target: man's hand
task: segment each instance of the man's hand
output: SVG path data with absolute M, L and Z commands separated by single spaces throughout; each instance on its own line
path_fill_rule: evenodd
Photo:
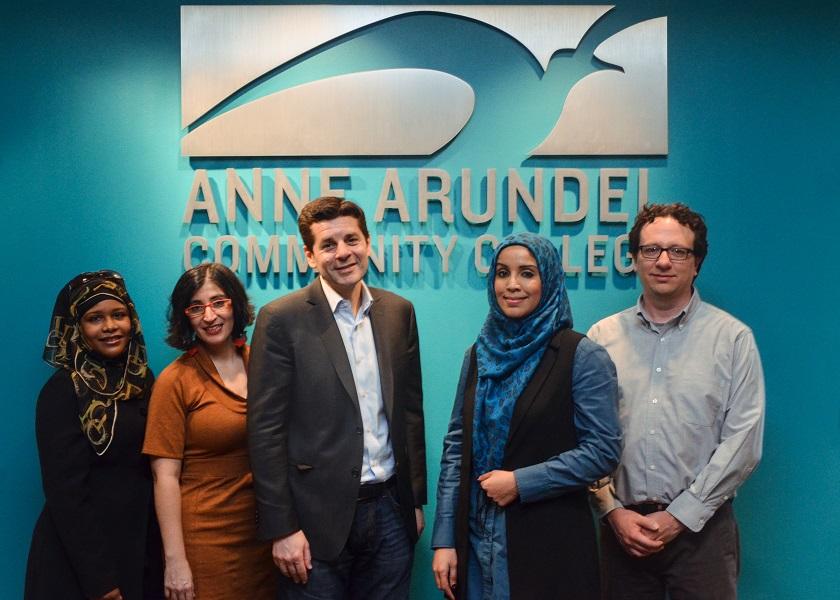
M 502 507 L 509 505 L 518 498 L 518 490 L 514 474 L 510 471 L 494 470 L 478 476 L 478 481 L 488 497 Z
M 309 543 L 302 529 L 285 537 L 276 539 L 273 544 L 272 551 L 273 560 L 283 575 L 291 579 L 294 583 L 305 584 L 308 579 L 308 571 L 312 569 L 312 564 Z
M 626 552 L 632 556 L 639 558 L 644 557 L 664 549 L 664 542 L 655 537 L 660 527 L 657 521 L 624 508 L 618 508 L 608 513 L 607 518 L 618 540 Z
M 648 518 L 656 522 L 659 527 L 652 537 L 666 544 L 670 542 L 685 530 L 685 526 L 670 513 L 666 511 L 658 511 L 648 515 Z
M 422 507 L 415 507 L 415 518 L 416 522 L 417 534 L 418 538 L 421 536 L 425 526 L 424 512 Z
M 438 589 L 442 591 L 448 600 L 455 600 L 454 592 L 453 588 L 457 585 L 457 558 L 455 549 L 451 548 L 437 548 L 434 553 L 432 567 Z

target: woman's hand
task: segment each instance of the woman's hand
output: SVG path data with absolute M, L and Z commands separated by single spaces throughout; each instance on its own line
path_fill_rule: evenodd
M 457 557 L 455 549 L 451 548 L 440 548 L 435 550 L 433 557 L 432 568 L 438 589 L 442 591 L 447 599 L 451 600 L 455 600 L 454 589 L 457 583 Z
M 92 600 L 123 600 L 123 597 L 118 587 L 114 589 L 103 595 Z
M 500 507 L 504 507 L 510 504 L 518 498 L 518 489 L 515 477 L 513 471 L 494 470 L 478 476 L 478 480 L 482 488 L 490 499 L 497 503 Z
M 184 557 L 183 559 L 167 560 L 164 575 L 164 585 L 165 597 L 169 600 L 193 600 L 195 596 L 191 570 L 187 561 Z

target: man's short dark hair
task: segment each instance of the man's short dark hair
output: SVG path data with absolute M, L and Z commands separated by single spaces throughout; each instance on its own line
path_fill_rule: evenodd
M 360 229 L 366 240 L 370 238 L 367 227 L 365 215 L 361 208 L 352 201 L 330 196 L 323 196 L 305 204 L 298 218 L 298 228 L 307 249 L 313 251 L 314 237 L 311 231 L 311 227 L 314 223 L 331 220 L 345 216 L 354 217 L 357 221 Z
M 708 250 L 707 233 L 707 228 L 702 215 L 690 209 L 687 205 L 680 203 L 673 203 L 669 204 L 648 204 L 638 214 L 629 235 L 629 249 L 632 256 L 636 258 L 638 254 L 640 242 L 640 234 L 643 227 L 658 218 L 670 217 L 682 225 L 688 227 L 694 234 L 694 242 L 693 253 L 696 259 L 698 273 Z
M 195 342 L 195 333 L 189 318 L 184 312 L 196 292 L 208 281 L 217 285 L 232 302 L 234 321 L 232 336 L 235 339 L 245 336 L 245 328 L 254 322 L 254 309 L 240 280 L 228 267 L 219 263 L 206 263 L 193 268 L 182 274 L 172 291 L 168 313 L 168 329 L 166 341 L 169 345 L 181 350 L 188 350 Z

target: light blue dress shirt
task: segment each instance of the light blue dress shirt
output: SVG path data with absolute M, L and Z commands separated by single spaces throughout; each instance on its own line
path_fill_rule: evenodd
M 321 284 L 341 335 L 354 379 L 363 425 L 364 451 L 360 483 L 385 482 L 395 473 L 395 463 L 389 435 L 389 428 L 382 397 L 378 360 L 369 313 L 373 300 L 367 287 L 362 281 L 362 297 L 358 311 L 354 316 L 350 301 L 343 298 L 321 277 Z
M 621 461 L 610 485 L 601 488 L 595 498 L 601 516 L 625 505 L 653 502 L 668 504 L 667 511 L 692 531 L 699 532 L 721 504 L 732 498 L 738 488 L 754 470 L 761 457 L 764 420 L 765 390 L 760 358 L 751 329 L 727 313 L 702 301 L 697 290 L 682 313 L 667 324 L 654 324 L 645 312 L 642 299 L 633 307 L 596 323 L 587 335 L 607 349 L 618 371 L 619 414 L 625 438 Z

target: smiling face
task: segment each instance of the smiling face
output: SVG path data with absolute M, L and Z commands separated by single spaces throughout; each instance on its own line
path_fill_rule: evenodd
M 542 284 L 537 264 L 533 255 L 526 247 L 519 245 L 511 245 L 502 250 L 497 259 L 494 280 L 494 290 L 497 303 L 502 312 L 509 318 L 520 319 L 529 315 L 538 307 L 541 298 Z
M 190 323 L 199 341 L 209 347 L 219 347 L 232 342 L 231 338 L 234 325 L 234 317 L 232 305 L 229 301 L 222 307 L 214 308 L 210 306 L 205 306 L 201 314 L 190 318 Z M 220 287 L 208 278 L 199 289 L 192 295 L 189 305 L 208 305 L 215 301 L 229 298 Z
M 83 314 L 79 322 L 80 331 L 85 342 L 92 351 L 107 359 L 115 359 L 120 357 L 127 349 L 131 336 L 131 321 L 129 312 L 124 303 L 114 299 L 105 299 L 94 305 Z
M 365 237 L 355 217 L 349 216 L 341 216 L 334 219 L 316 222 L 311 225 L 310 229 L 313 240 L 312 248 L 306 247 L 305 253 L 309 266 L 316 270 L 332 289 L 344 298 L 351 299 L 367 271 L 370 246 L 369 239 Z
M 660 309 L 674 309 L 681 308 L 690 302 L 693 281 L 698 272 L 696 257 L 691 253 L 685 261 L 676 262 L 670 259 L 667 252 L 663 251 L 657 259 L 646 259 L 639 253 L 633 259 L 635 268 L 642 282 L 644 300 L 652 303 Z M 690 228 L 669 217 L 658 217 L 643 227 L 640 232 L 640 246 L 655 245 L 661 248 L 677 247 L 694 249 L 695 234 Z

